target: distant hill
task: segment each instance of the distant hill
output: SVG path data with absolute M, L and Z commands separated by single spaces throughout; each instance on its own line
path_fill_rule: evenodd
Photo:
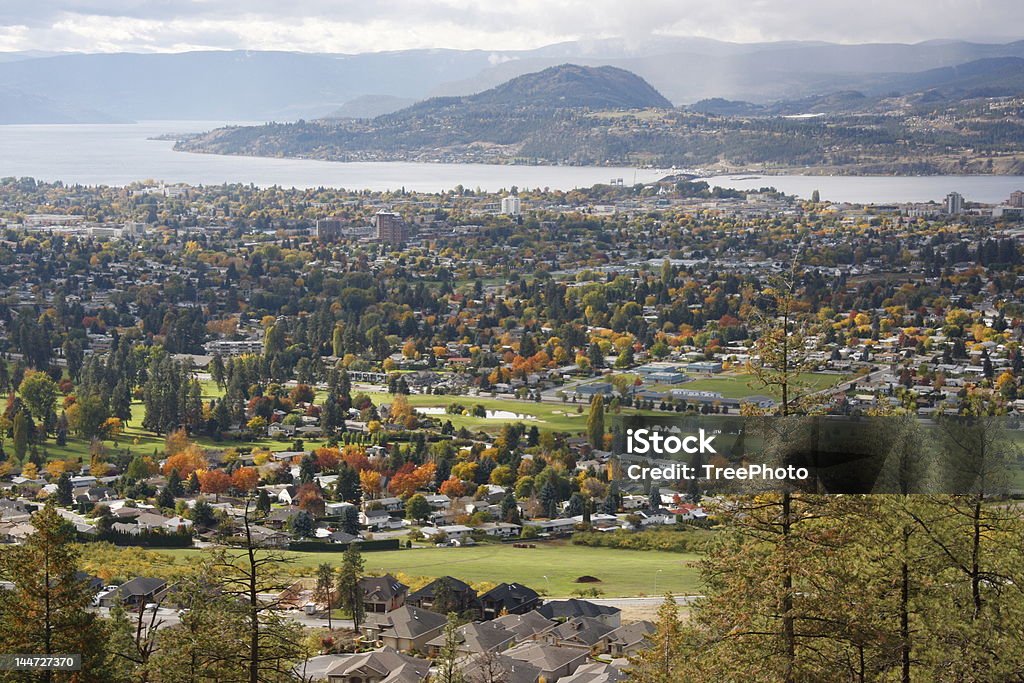
M 1024 57 L 1024 42 L 990 44 L 950 41 L 913 44 L 840 45 L 818 42 L 735 43 L 693 38 L 655 37 L 640 42 L 615 39 L 572 41 L 530 50 L 400 50 L 351 55 L 263 51 L 200 51 L 171 54 L 51 54 L 36 52 L 0 53 L 0 88 L 62 103 L 65 110 L 102 112 L 113 118 L 282 121 L 329 116 L 371 117 L 432 96 L 465 96 L 491 89 L 515 78 L 569 62 L 583 66 L 613 66 L 636 74 L 677 106 L 715 97 L 761 104 L 825 95 L 838 91 L 859 91 L 872 98 L 894 89 L 906 92 L 925 89 L 902 80 L 904 76 L 951 68 L 980 60 Z
M 412 99 L 387 95 L 361 95 L 347 102 L 324 117 L 328 119 L 345 118 L 372 118 L 393 112 L 415 104 L 416 100 Z
M 476 95 L 453 99 L 456 106 L 527 106 L 552 109 L 567 108 L 584 108 L 600 110 L 621 109 L 670 108 L 673 104 L 636 74 L 612 66 L 592 67 L 564 64 L 533 73 L 523 75 Z M 433 100 L 429 100 L 416 107 L 430 107 Z
M 0 124 L 56 124 L 79 123 L 125 123 L 129 120 L 87 108 L 75 106 L 46 97 L 32 94 L 9 88 L 0 88 Z
M 474 156 L 480 161 L 497 160 L 522 154 L 536 160 L 576 163 L 600 163 L 621 153 L 612 148 L 615 138 L 604 133 L 584 142 L 577 132 L 570 134 L 559 131 L 579 130 L 578 122 L 593 112 L 637 112 L 650 109 L 671 110 L 672 104 L 639 76 L 614 67 L 589 67 L 567 64 L 521 76 L 481 93 L 463 97 L 432 98 L 371 120 L 322 120 L 260 126 L 224 128 L 180 142 L 178 148 L 189 151 L 280 156 L 308 156 L 331 159 L 405 158 L 432 154 L 441 159 L 448 152 Z

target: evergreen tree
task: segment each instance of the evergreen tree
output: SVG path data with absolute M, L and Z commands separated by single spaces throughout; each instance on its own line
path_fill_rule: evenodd
M 605 430 L 604 413 L 604 397 L 600 394 L 595 394 L 591 401 L 587 424 L 587 429 L 588 439 L 592 447 L 600 449 L 603 448 L 603 439 Z
M 667 594 L 657 612 L 656 631 L 647 637 L 651 646 L 643 649 L 629 659 L 629 680 L 635 683 L 675 683 L 686 680 L 691 680 L 687 676 L 687 662 L 690 658 L 686 645 L 683 627 L 678 614 L 678 606 L 671 594 Z
M 8 680 L 56 681 L 73 680 L 85 683 L 101 683 L 110 680 L 108 671 L 110 664 L 106 654 L 106 629 L 95 613 L 90 610 L 92 595 L 80 570 L 74 527 L 60 516 L 52 505 L 47 505 L 31 519 L 34 530 L 23 543 L 0 552 L 0 580 L 13 582 L 13 588 L 0 591 L 0 653 L 27 653 L 35 655 L 82 654 L 82 670 L 72 678 L 64 674 L 27 674 L 22 677 L 11 676 Z
M 337 584 L 337 590 L 340 606 L 350 613 L 353 622 L 354 630 L 358 631 L 359 627 L 363 620 L 364 611 L 363 594 L 360 582 L 364 575 L 364 563 L 356 543 L 351 543 L 348 547 L 342 557 L 342 563 L 338 571 Z

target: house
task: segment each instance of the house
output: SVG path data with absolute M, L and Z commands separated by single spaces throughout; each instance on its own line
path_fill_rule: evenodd
M 468 655 L 459 661 L 460 669 L 468 681 L 500 681 L 504 683 L 537 683 L 542 680 L 540 669 L 526 662 L 509 657 L 503 654 L 493 653 Z
M 284 532 L 259 525 L 249 525 L 249 531 L 253 545 L 266 548 L 286 548 L 291 541 L 291 537 Z
M 405 604 L 408 588 L 388 573 L 383 576 L 370 576 L 361 578 L 359 583 L 363 591 L 363 601 L 365 614 L 386 613 L 394 610 Z
M 404 520 L 392 518 L 391 514 L 387 511 L 382 509 L 365 510 L 359 514 L 359 520 L 362 525 L 373 531 L 388 529 L 402 528 L 405 524 Z
M 625 675 L 617 668 L 611 664 L 599 662 L 590 662 L 578 668 L 575 673 L 567 677 L 560 678 L 558 683 L 616 683 L 627 680 Z
M 575 530 L 575 526 L 577 522 L 571 518 L 559 518 L 561 519 L 539 520 L 531 520 L 524 523 L 527 526 L 535 527 L 539 533 L 556 534 L 572 534 Z
M 600 605 L 584 600 L 571 598 L 566 600 L 549 601 L 536 610 L 543 616 L 554 621 L 565 621 L 581 617 L 590 617 L 598 619 L 615 628 L 620 627 L 620 609 L 615 607 Z
M 464 612 L 475 609 L 477 602 L 477 594 L 473 588 L 461 580 L 449 576 L 445 576 L 437 579 L 409 595 L 406 599 L 406 603 L 425 609 L 432 609 L 440 597 L 446 605 L 438 605 L 438 609 L 447 612 Z
M 584 649 L 595 654 L 604 652 L 608 649 L 607 644 L 608 634 L 615 630 L 615 628 L 598 619 L 590 617 L 578 617 L 564 622 L 555 626 L 547 632 L 542 634 L 541 639 L 549 644 L 564 647 L 571 647 Z
M 537 611 L 533 610 L 524 614 L 510 614 L 498 617 L 494 621 L 515 634 L 518 641 L 534 640 L 539 635 L 553 627 L 557 622 L 546 618 Z
M 562 677 L 571 675 L 585 663 L 589 657 L 589 651 L 576 648 L 564 648 L 535 642 L 521 643 L 505 652 L 508 657 L 525 662 L 540 670 L 540 678 L 545 681 L 556 681 Z
M 438 527 L 425 527 L 421 529 L 422 534 L 429 539 L 443 534 L 446 539 L 453 540 L 461 540 L 472 535 L 473 529 L 464 525 L 449 525 Z
M 520 525 L 504 522 L 489 522 L 480 525 L 478 529 L 488 536 L 500 538 L 515 538 L 519 536 L 522 528 Z
M 118 590 L 112 592 L 102 597 L 100 601 L 100 606 L 109 607 L 119 604 L 141 607 L 150 603 L 159 603 L 167 593 L 169 589 L 167 582 L 158 578 L 136 577 L 121 585 Z
M 649 639 L 656 629 L 655 625 L 648 621 L 639 621 L 624 625 L 614 630 L 607 635 L 607 649 L 606 653 L 614 658 L 628 657 L 637 654 L 640 650 L 647 649 L 651 644 Z
M 474 654 L 491 653 L 499 652 L 507 649 L 515 643 L 515 634 L 507 630 L 500 625 L 492 621 L 486 622 L 475 622 L 462 625 L 456 631 L 457 651 L 460 656 L 466 656 Z M 441 634 L 427 644 L 427 652 L 432 657 L 438 657 L 446 644 L 445 635 Z
M 485 620 L 494 619 L 503 613 L 510 614 L 524 614 L 534 609 L 540 605 L 540 597 L 537 592 L 521 584 L 502 583 L 479 596 L 481 618 Z
M 655 509 L 641 510 L 636 513 L 641 518 L 640 526 L 644 527 L 662 525 L 671 525 L 676 523 L 676 515 L 667 509 L 661 508 Z
M 429 641 L 441 635 L 447 622 L 447 616 L 407 605 L 383 614 L 371 615 L 363 625 L 364 638 L 399 651 L 416 652 L 425 652 Z
M 326 670 L 325 680 L 329 683 L 419 683 L 426 679 L 430 666 L 429 661 L 402 654 L 389 646 L 378 650 L 346 657 Z
M 401 513 L 404 509 L 404 503 L 400 498 L 394 497 L 389 497 L 369 501 L 364 505 L 364 509 L 379 508 L 391 513 Z
M 450 508 L 451 504 L 451 500 L 448 495 L 440 494 L 428 494 L 424 496 L 426 501 L 432 510 L 446 510 Z

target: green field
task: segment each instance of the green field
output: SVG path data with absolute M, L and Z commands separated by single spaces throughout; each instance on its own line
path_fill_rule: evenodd
M 654 390 L 685 389 L 697 391 L 707 391 L 721 393 L 723 397 L 741 399 L 757 395 L 766 395 L 778 398 L 778 392 L 759 385 L 752 375 L 745 373 L 724 373 L 709 377 L 703 376 L 681 384 L 645 384 L 645 388 Z M 797 383 L 801 390 L 820 391 L 836 385 L 846 378 L 841 375 L 817 373 L 803 373 L 798 376 Z
M 597 588 L 607 597 L 630 597 L 661 594 L 668 591 L 678 594 L 696 594 L 700 592 L 698 571 L 695 565 L 700 556 L 695 554 L 574 546 L 564 541 L 537 543 L 535 548 L 515 548 L 510 545 L 481 545 L 464 548 L 429 548 L 363 553 L 367 573 L 401 572 L 407 575 L 434 577 L 449 575 L 471 583 L 519 582 L 552 596 L 570 596 L 578 589 Z M 340 554 L 288 552 L 288 556 L 298 564 L 312 568 L 321 563 L 340 564 Z M 167 550 L 158 552 L 181 558 L 195 557 L 203 550 Z M 575 578 L 588 575 L 601 579 L 600 583 L 576 583 Z

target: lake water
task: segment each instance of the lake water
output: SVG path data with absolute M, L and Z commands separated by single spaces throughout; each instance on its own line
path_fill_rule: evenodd
M 205 131 L 225 124 L 221 122 L 185 121 L 151 121 L 136 124 L 42 125 L 0 125 L 0 176 L 26 176 L 48 181 L 62 180 L 67 183 L 121 185 L 147 179 L 194 184 L 251 183 L 262 187 L 275 185 L 303 188 L 323 186 L 376 190 L 401 189 L 428 192 L 444 191 L 460 185 L 494 192 L 511 186 L 568 190 L 622 178 L 625 183 L 649 182 L 663 177 L 664 171 L 616 167 L 526 166 L 387 162 L 343 163 L 309 160 L 210 155 L 175 152 L 171 141 L 148 139 L 159 135 Z
M 147 179 L 194 184 L 251 183 L 259 186 L 310 187 L 325 186 L 375 190 L 400 189 L 429 192 L 444 191 L 460 185 L 494 192 L 511 186 L 570 190 L 620 178 L 627 184 L 657 180 L 670 171 L 621 167 L 525 166 L 388 162 L 380 163 L 340 163 L 310 160 L 223 156 L 173 152 L 173 142 L 149 138 L 166 134 L 201 132 L 224 124 L 212 121 L 151 121 L 133 124 L 0 125 L 0 176 L 29 176 L 48 181 L 61 180 L 67 183 L 121 185 Z M 816 188 L 824 200 L 868 203 L 941 200 L 951 191 L 959 191 L 967 200 L 991 203 L 1004 201 L 1013 190 L 1024 189 L 1023 176 L 927 176 L 923 177 L 773 176 L 745 175 L 707 177 L 709 184 L 738 189 L 756 189 L 767 185 L 808 199 Z

